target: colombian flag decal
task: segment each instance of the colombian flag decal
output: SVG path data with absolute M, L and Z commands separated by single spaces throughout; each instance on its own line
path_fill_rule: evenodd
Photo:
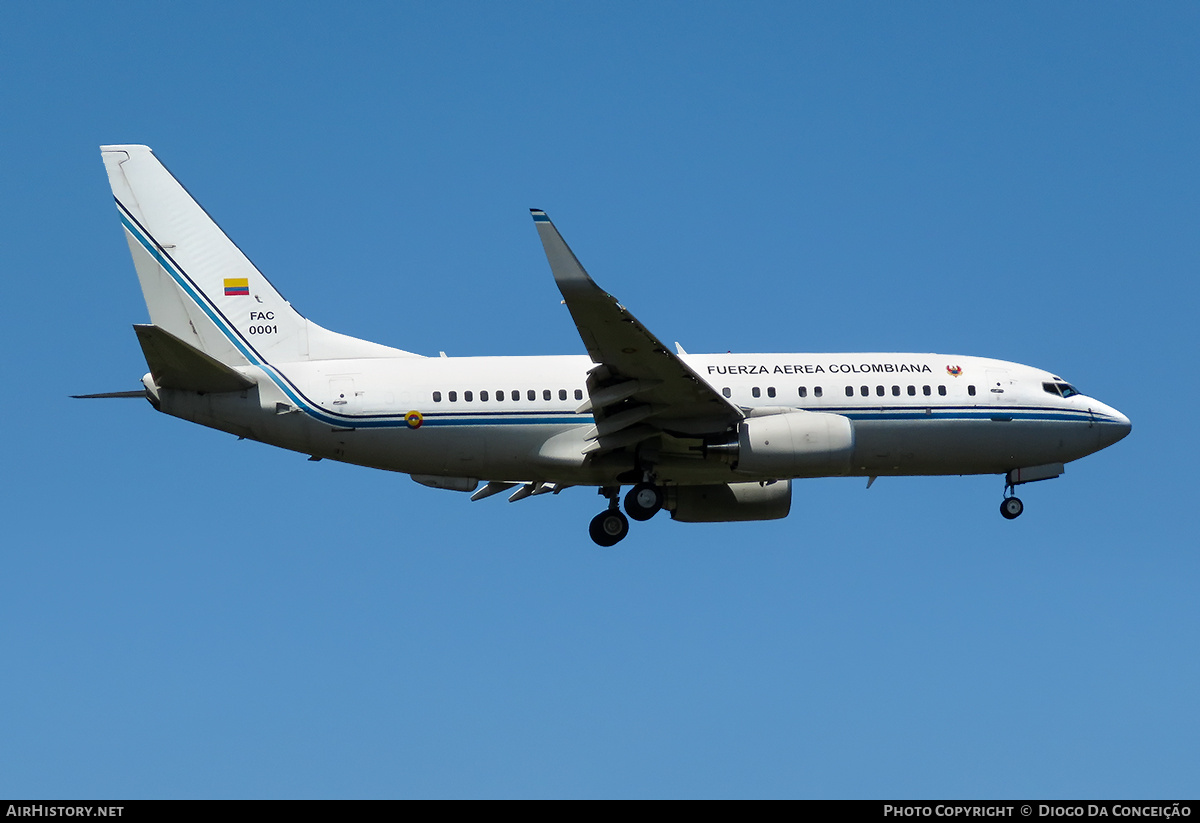
M 405 416 L 405 421 L 409 427 L 415 429 L 420 427 L 423 422 L 423 415 L 418 411 L 414 410 L 408 412 Z
M 224 292 L 225 296 L 249 296 L 248 278 L 224 278 Z

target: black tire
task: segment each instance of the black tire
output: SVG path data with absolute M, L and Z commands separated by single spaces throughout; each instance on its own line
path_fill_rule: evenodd
M 637 521 L 646 521 L 653 517 L 662 507 L 664 500 L 662 489 L 649 483 L 641 483 L 634 486 L 626 495 L 624 499 L 624 508 L 629 517 Z
M 603 547 L 610 547 L 621 541 L 629 532 L 629 521 L 618 509 L 609 509 L 594 517 L 589 525 L 589 534 L 595 543 Z
M 1023 502 L 1018 498 L 1014 497 L 1010 497 L 1003 500 L 1000 507 L 1000 510 L 1003 517 L 1009 520 L 1015 519 L 1021 515 L 1023 511 Z

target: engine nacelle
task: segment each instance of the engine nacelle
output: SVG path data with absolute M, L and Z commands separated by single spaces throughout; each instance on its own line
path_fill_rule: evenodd
M 665 506 L 671 513 L 672 519 L 682 522 L 726 522 L 779 519 L 788 516 L 792 499 L 790 481 L 782 480 L 767 483 L 753 482 L 695 486 L 667 486 Z
M 754 475 L 778 478 L 839 476 L 850 473 L 854 444 L 854 431 L 851 421 L 845 416 L 830 413 L 795 411 L 785 413 L 744 419 L 739 428 L 736 470 Z

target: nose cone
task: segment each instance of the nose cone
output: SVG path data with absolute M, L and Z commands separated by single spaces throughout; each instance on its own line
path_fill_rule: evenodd
M 1125 438 L 1130 432 L 1132 427 L 1129 418 L 1115 409 L 1103 405 L 1097 416 L 1099 423 L 1099 442 L 1100 448 L 1105 448 Z

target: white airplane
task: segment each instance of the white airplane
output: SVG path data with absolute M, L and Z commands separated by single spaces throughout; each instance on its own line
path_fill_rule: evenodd
M 102 155 L 152 322 L 134 327 L 149 366 L 141 391 L 86 396 L 144 396 L 160 412 L 311 456 L 410 474 L 419 484 L 470 493 L 473 501 L 512 489 L 510 502 L 579 485 L 597 487 L 609 504 L 589 525 L 594 542 L 609 547 L 627 536 L 630 518 L 646 521 L 664 507 L 676 521 L 697 522 L 775 519 L 790 513 L 792 479 L 837 476 L 876 476 L 1004 474 L 1003 516 L 1012 520 L 1023 511 L 1015 486 L 1060 476 L 1065 464 L 1109 446 L 1130 433 L 1129 418 L 1045 370 L 993 359 L 933 354 L 689 354 L 669 349 L 587 274 L 543 210 L 531 212 L 555 279 L 587 350 L 587 356 L 489 357 L 427 357 L 328 331 L 302 316 L 288 303 L 144 145 L 102 146 Z M 625 485 L 631 486 L 621 511 L 617 502 Z

